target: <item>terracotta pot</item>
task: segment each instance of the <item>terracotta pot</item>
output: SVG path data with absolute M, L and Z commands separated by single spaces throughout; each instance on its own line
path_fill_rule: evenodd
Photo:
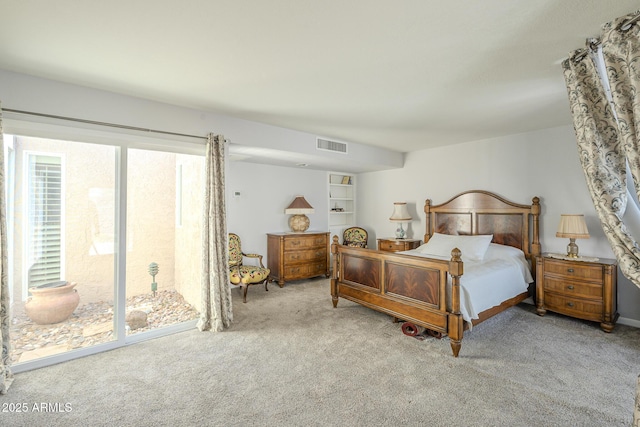
M 51 324 L 61 322 L 69 318 L 78 305 L 80 298 L 78 292 L 74 288 L 77 283 L 64 282 L 64 285 L 48 287 L 44 286 L 40 287 L 33 287 L 29 289 L 32 295 L 25 305 L 25 310 L 28 317 L 34 322 L 38 324 Z

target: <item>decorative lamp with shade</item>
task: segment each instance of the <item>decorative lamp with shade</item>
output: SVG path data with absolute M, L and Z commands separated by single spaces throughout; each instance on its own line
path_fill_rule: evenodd
M 406 238 L 406 234 L 402 224 L 412 220 L 407 208 L 406 202 L 394 202 L 394 210 L 389 220 L 392 222 L 397 222 L 398 226 L 396 230 L 396 239 L 402 239 Z
M 285 210 L 285 214 L 292 214 L 288 222 L 290 227 L 293 232 L 305 232 L 309 227 L 310 221 L 306 214 L 314 213 L 314 208 L 307 202 L 303 196 L 297 196 Z
M 556 237 L 563 238 L 569 238 L 570 242 L 567 248 L 567 256 L 571 258 L 578 258 L 578 247 L 575 242 L 575 239 L 585 239 L 590 238 L 584 216 L 581 214 L 561 214 L 561 217 Z

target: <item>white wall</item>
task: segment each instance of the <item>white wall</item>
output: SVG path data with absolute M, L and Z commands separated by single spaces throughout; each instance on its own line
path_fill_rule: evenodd
M 434 204 L 442 203 L 461 192 L 474 189 L 492 191 L 512 201 L 529 204 L 534 196 L 540 197 L 542 206 L 541 219 L 541 243 L 544 252 L 563 252 L 569 240 L 556 238 L 555 234 L 561 213 L 584 213 L 591 238 L 577 241 L 582 255 L 613 259 L 613 254 L 604 235 L 586 187 L 584 176 L 578 160 L 574 131 L 570 125 L 540 131 L 420 151 L 407 154 L 404 169 L 362 174 L 358 175 L 357 199 L 358 222 L 370 231 L 370 243 L 375 243 L 375 237 L 392 236 L 395 228 L 388 220 L 394 201 L 407 201 L 413 218 L 410 228 L 410 237 L 422 238 L 425 230 L 425 216 L 423 209 L 425 199 L 430 198 Z M 618 284 L 618 310 L 623 320 L 640 326 L 640 290 L 619 273 Z
M 328 231 L 328 215 L 327 172 L 301 168 L 273 166 L 234 161 L 227 164 L 227 222 L 228 230 L 239 235 L 242 241 L 243 251 L 262 254 L 266 266 L 267 244 L 266 233 L 289 231 L 288 220 L 291 215 L 285 215 L 284 211 L 297 195 L 303 195 L 316 212 L 307 215 L 311 221 L 309 231 Z M 233 196 L 236 191 L 240 191 L 240 197 Z

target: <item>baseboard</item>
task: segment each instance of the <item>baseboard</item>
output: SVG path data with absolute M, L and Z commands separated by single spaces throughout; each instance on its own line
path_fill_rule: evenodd
M 640 328 L 640 320 L 632 319 L 621 317 L 620 316 L 617 322 L 617 323 L 638 328 Z

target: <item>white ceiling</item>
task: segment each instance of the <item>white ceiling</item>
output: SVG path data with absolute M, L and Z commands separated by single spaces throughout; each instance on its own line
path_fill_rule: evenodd
M 0 68 L 228 115 L 307 132 L 334 139 L 407 151 L 524 132 L 571 123 L 560 63 L 570 51 L 582 46 L 586 37 L 599 35 L 601 24 L 640 8 L 639 0 L 489 0 L 475 1 L 409 0 L 252 0 L 136 0 L 82 1 L 0 0 Z

